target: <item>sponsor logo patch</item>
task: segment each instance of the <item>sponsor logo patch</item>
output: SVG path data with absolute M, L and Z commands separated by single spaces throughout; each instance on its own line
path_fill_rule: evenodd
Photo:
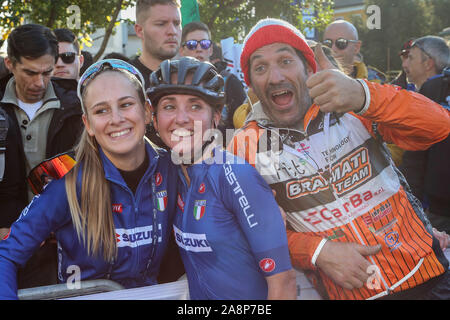
M 206 237 L 206 234 L 202 234 L 186 233 L 182 232 L 181 230 L 174 226 L 173 225 L 174 230 L 175 238 L 177 245 L 187 251 L 196 252 L 211 252 L 213 251 Z
M 331 169 L 331 182 L 333 187 L 338 195 L 348 192 L 359 186 L 372 177 L 372 173 L 369 158 L 368 150 L 364 147 L 359 149 L 343 159 Z M 314 194 L 324 190 L 328 189 L 328 181 L 318 174 L 311 177 L 308 177 L 297 180 L 293 180 L 286 184 L 286 191 L 288 199 L 296 199 L 308 195 Z
M 177 204 L 179 208 L 180 208 L 182 212 L 184 212 L 184 208 L 185 204 L 183 200 L 182 199 L 181 195 L 178 192 L 177 200 Z
M 223 165 L 224 172 L 229 184 L 233 189 L 233 191 L 239 198 L 239 204 L 247 220 L 249 227 L 252 228 L 258 225 L 258 222 L 254 220 L 256 220 L 255 214 L 251 212 L 251 207 L 246 196 L 246 195 L 241 187 L 239 182 L 234 172 L 232 167 L 229 162 L 228 162 Z
M 157 201 L 156 200 L 157 205 L 157 209 L 162 212 L 163 211 L 166 209 L 167 205 L 168 198 L 167 196 L 167 192 L 165 189 L 164 191 L 158 192 L 156 193 Z
M 270 258 L 264 258 L 266 259 L 262 259 L 259 263 L 260 268 L 265 272 L 271 272 L 275 269 L 276 265 L 274 260 Z
M 153 226 L 143 226 L 145 227 L 140 227 L 132 229 L 115 229 L 116 237 L 117 247 L 130 247 L 134 248 L 139 246 L 152 244 Z M 162 241 L 162 237 L 158 237 L 158 242 Z M 161 229 L 161 225 L 159 225 L 158 228 Z
M 401 244 L 399 241 L 399 236 L 398 232 L 394 231 L 390 231 L 392 232 L 387 233 L 384 238 L 386 244 L 389 248 L 392 251 L 398 248 Z
M 115 213 L 122 213 L 123 211 L 123 205 L 121 204 L 113 204 L 112 207 L 112 212 Z
M 155 176 L 155 185 L 157 186 L 161 185 L 161 184 L 163 180 L 162 176 L 160 172 L 158 172 Z
M 369 226 L 376 222 L 380 221 L 383 218 L 393 213 L 393 209 L 389 201 L 386 201 L 386 203 L 381 204 L 380 207 L 374 210 L 368 214 L 363 217 L 364 222 Z
M 194 204 L 194 217 L 196 220 L 200 220 L 205 214 L 206 208 L 206 200 L 196 200 Z

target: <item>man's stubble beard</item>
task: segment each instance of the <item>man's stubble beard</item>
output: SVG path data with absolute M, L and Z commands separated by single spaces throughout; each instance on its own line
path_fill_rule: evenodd
M 154 47 L 150 44 L 151 45 L 147 46 L 147 52 L 150 52 L 152 56 L 156 58 L 161 61 L 161 62 L 165 60 L 174 58 L 177 54 L 179 49 L 179 47 L 176 48 L 169 52 L 168 50 L 158 49 L 160 50 L 154 50 Z
M 267 107 L 262 105 L 265 112 L 271 119 L 273 121 L 273 125 L 277 127 L 282 128 L 299 129 L 303 131 L 303 121 L 306 114 L 308 110 L 312 104 L 312 101 L 305 83 L 304 82 L 300 89 L 299 98 L 300 96 L 299 105 L 300 105 L 298 109 L 299 112 L 297 116 L 293 118 L 289 121 L 280 121 L 274 117 L 270 111 L 268 113 Z

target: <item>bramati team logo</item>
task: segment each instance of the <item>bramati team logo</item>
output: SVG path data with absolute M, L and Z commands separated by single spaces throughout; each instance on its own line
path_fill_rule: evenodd
M 196 200 L 194 204 L 194 218 L 197 220 L 199 220 L 204 216 L 206 208 L 206 200 Z
M 167 192 L 165 189 L 164 191 L 158 192 L 156 193 L 157 201 L 157 209 L 162 212 L 163 211 L 166 209 L 167 205 L 167 200 L 168 202 L 167 196 Z

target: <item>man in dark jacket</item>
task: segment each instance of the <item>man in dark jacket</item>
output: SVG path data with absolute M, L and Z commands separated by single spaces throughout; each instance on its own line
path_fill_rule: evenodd
M 432 224 L 436 229 L 444 231 L 450 235 L 450 185 L 448 181 L 450 178 L 450 167 L 447 162 L 450 157 L 450 136 L 444 140 L 432 146 L 428 149 L 424 151 L 408 151 L 404 153 L 402 165 L 400 168 L 405 175 L 414 195 L 421 201 Z M 419 92 L 449 109 L 450 85 L 450 69 L 445 69 L 442 74 L 427 81 L 423 84 Z
M 145 81 L 145 88 L 149 88 L 149 79 L 152 72 L 157 69 L 162 61 L 174 58 L 177 54 L 180 46 L 181 32 L 181 4 L 179 0 L 138 0 L 136 3 L 136 19 L 135 30 L 137 37 L 141 39 L 142 47 L 142 52 L 140 56 L 132 58 L 129 62 L 137 68 L 143 76 Z M 157 134 L 153 126 L 148 125 L 146 135 L 152 142 L 160 147 L 167 148 L 160 138 Z
M 6 133 L 3 143 L 5 145 L 3 166 L 5 171 L 0 179 L 0 240 L 6 235 L 10 226 L 18 217 L 23 208 L 28 204 L 33 195 L 27 186 L 26 177 L 32 168 L 44 160 L 55 155 L 72 149 L 77 142 L 82 130 L 81 107 L 76 94 L 77 80 L 51 78 L 58 55 L 58 43 L 52 31 L 44 26 L 33 24 L 27 24 L 19 27 L 12 31 L 8 39 L 8 46 L 5 64 L 12 73 L 0 80 L 0 108 L 5 119 L 2 123 Z M 32 257 L 27 265 L 19 274 L 19 287 L 28 287 L 56 283 L 56 245 L 47 243 Z
M 424 151 L 408 151 L 404 152 L 401 169 L 411 187 L 413 193 L 422 203 L 433 226 L 437 229 L 450 233 L 450 185 L 448 181 L 450 177 L 450 169 L 448 162 L 450 155 L 450 137 L 447 138 Z M 403 64 L 408 77 L 417 87 L 420 93 L 443 106 L 449 111 L 450 89 L 450 71 L 449 67 L 450 49 L 442 38 L 431 36 L 427 36 L 418 39 L 412 43 L 408 57 Z

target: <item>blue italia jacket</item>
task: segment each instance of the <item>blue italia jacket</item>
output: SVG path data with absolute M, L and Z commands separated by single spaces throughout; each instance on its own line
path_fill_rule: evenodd
M 267 183 L 251 165 L 229 153 L 216 148 L 214 163 L 205 162 L 187 167 L 190 180 L 189 188 L 180 168 L 180 182 L 176 217 L 174 221 L 175 239 L 180 249 L 188 280 L 190 299 L 267 299 L 268 289 L 265 277 L 292 269 L 288 249 L 286 232 L 278 206 Z
M 79 240 L 72 221 L 66 194 L 64 178 L 51 182 L 40 195 L 36 196 L 22 212 L 17 221 L 12 225 L 10 233 L 4 241 L 0 241 L 0 299 L 17 299 L 17 285 L 16 278 L 17 268 L 24 265 L 28 259 L 37 249 L 43 240 L 47 238 L 51 231 L 55 233 L 58 244 L 58 279 L 62 283 L 72 280 L 74 270 L 81 270 L 80 280 L 108 278 L 121 284 L 127 288 L 155 284 L 161 260 L 168 242 L 176 199 L 177 172 L 166 151 L 156 151 L 146 142 L 146 151 L 149 157 L 149 165 L 138 186 L 135 194 L 129 189 L 118 170 L 105 155 L 101 149 L 100 152 L 106 178 L 110 184 L 112 211 L 117 239 L 118 255 L 113 263 L 106 262 L 101 256 L 88 256 L 85 245 Z

